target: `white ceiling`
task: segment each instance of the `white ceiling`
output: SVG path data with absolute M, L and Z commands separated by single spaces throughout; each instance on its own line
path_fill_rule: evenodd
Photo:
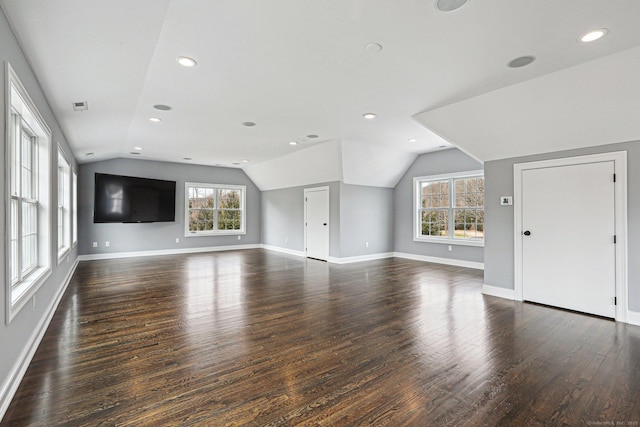
M 583 97 L 572 98 L 581 91 L 594 91 L 607 105 L 601 109 L 638 108 L 627 98 L 639 89 L 637 51 L 613 55 L 640 45 L 640 0 L 472 0 L 458 12 L 438 12 L 434 0 L 279 0 L 275 2 L 260 0 L 0 0 L 1 4 L 80 163 L 116 157 L 133 157 L 134 147 L 143 147 L 141 158 L 192 163 L 250 168 L 262 163 L 282 167 L 280 159 L 313 158 L 313 145 L 350 141 L 360 145 L 365 163 L 373 145 L 414 155 L 449 145 L 439 135 L 480 160 L 527 154 L 548 146 L 535 147 L 536 135 L 518 140 L 523 123 L 527 133 L 542 127 L 550 134 L 545 125 L 550 113 L 547 102 L 560 103 L 569 128 L 580 128 L 570 145 L 579 145 L 580 133 L 591 134 L 592 127 L 603 125 L 584 116 Z M 590 29 L 608 27 L 608 36 L 589 45 L 578 42 L 578 37 Z M 506 67 L 510 60 L 523 55 L 536 55 L 536 62 L 519 70 Z M 199 61 L 195 68 L 182 68 L 175 59 L 183 54 Z M 608 93 L 628 59 L 630 67 L 614 94 Z M 89 111 L 73 112 L 72 102 L 88 101 Z M 640 140 L 640 129 L 626 129 L 619 134 Z M 370 53 L 364 48 L 371 43 L 383 45 L 380 53 Z M 155 103 L 173 106 L 169 112 L 154 110 Z M 366 111 L 379 114 L 373 121 L 361 118 Z M 333 165 L 311 161 L 319 170 Z M 593 139 L 584 145 L 613 142 Z M 252 128 L 241 125 L 247 120 L 258 124 Z M 161 123 L 150 123 L 151 116 L 162 118 Z M 575 85 L 563 92 L 565 82 Z M 287 143 L 292 140 L 301 142 L 295 147 Z M 509 120 L 497 120 L 505 112 Z M 359 184 L 366 174 L 354 178 Z

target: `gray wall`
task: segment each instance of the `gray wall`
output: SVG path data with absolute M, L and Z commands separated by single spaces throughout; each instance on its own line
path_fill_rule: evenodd
M 0 293 L 0 342 L 2 346 L 0 353 L 0 391 L 6 383 L 13 368 L 23 361 L 18 358 L 29 343 L 29 339 L 36 330 L 38 323 L 42 321 L 47 313 L 47 309 L 62 286 L 77 256 L 77 247 L 74 247 L 61 264 L 57 265 L 57 232 L 55 228 L 51 229 L 52 274 L 37 292 L 35 310 L 30 302 L 17 314 L 8 326 L 5 321 L 5 288 Z M 50 183 L 53 196 L 57 193 L 57 143 L 63 148 L 72 166 L 76 166 L 75 159 L 39 85 L 6 20 L 4 13 L 0 9 L 0 59 L 2 60 L 0 92 L 0 134 L 3 140 L 6 134 L 5 121 L 6 108 L 5 103 L 6 77 L 5 61 L 10 63 L 46 122 L 52 131 L 53 142 L 50 171 L 51 171 Z M 6 224 L 5 191 L 6 177 L 0 186 L 0 201 L 3 205 L 0 215 L 0 237 L 3 242 L 8 241 L 4 224 Z M 3 279 L 2 284 L 6 287 L 5 244 L 0 245 L 0 273 Z M 1 149 L 0 157 L 1 176 L 7 177 L 5 151 Z M 56 215 L 56 209 L 52 209 L 51 215 Z M 55 217 L 53 224 L 58 223 Z
M 344 184 L 340 184 L 340 257 L 346 257 L 393 252 L 394 248 L 393 229 L 393 189 L 387 188 Z M 369 246 L 365 247 L 368 241 Z
M 629 309 L 640 312 L 640 240 L 640 141 L 636 141 L 588 148 L 486 162 L 485 167 L 485 210 L 487 235 L 485 243 L 485 284 L 514 290 L 514 213 L 513 206 L 499 206 L 499 196 L 512 195 L 514 190 L 513 165 L 519 163 L 616 151 L 627 151 L 628 195 L 628 255 Z
M 329 186 L 330 228 L 330 242 L 329 255 L 333 257 L 340 257 L 340 182 L 335 182 L 317 184 L 265 191 L 262 192 L 262 244 L 296 251 L 304 252 L 304 189 L 325 186 Z M 288 242 L 284 243 L 286 238 Z
M 261 237 L 261 199 L 259 190 L 241 169 L 204 166 L 130 159 L 114 159 L 80 165 L 79 181 L 79 254 L 98 254 L 139 251 L 171 250 L 190 248 L 252 244 L 259 244 Z M 119 223 L 93 224 L 94 176 L 96 172 L 176 181 L 176 222 L 170 222 L 123 224 Z M 246 235 L 241 235 L 241 241 L 237 235 L 184 237 L 184 198 L 185 182 L 246 185 Z M 99 243 L 97 248 L 91 247 L 94 241 Z M 105 247 L 105 241 L 110 241 L 110 247 Z M 180 242 L 176 243 L 178 237 Z
M 483 170 L 483 165 L 479 162 L 460 151 L 455 149 L 441 151 L 420 155 L 408 169 L 395 188 L 394 195 L 394 225 L 395 251 L 403 253 L 474 262 L 483 262 L 483 247 L 452 245 L 452 251 L 448 250 L 448 244 L 417 242 L 413 241 L 413 178 L 416 177 L 479 170 Z M 488 234 L 494 232 L 487 225 Z

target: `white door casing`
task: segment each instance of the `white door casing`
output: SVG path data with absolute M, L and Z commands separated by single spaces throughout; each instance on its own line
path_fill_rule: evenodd
M 304 190 L 305 240 L 305 253 L 307 257 L 328 261 L 329 254 L 329 187 L 317 187 Z
M 515 298 L 591 313 L 626 321 L 627 314 L 626 185 L 626 151 L 520 164 L 514 165 L 515 199 Z M 618 302 L 614 306 L 614 296 Z M 531 235 L 524 235 L 527 230 Z

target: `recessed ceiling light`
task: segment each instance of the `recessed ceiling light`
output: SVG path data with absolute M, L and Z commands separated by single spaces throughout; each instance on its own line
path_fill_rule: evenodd
M 243 122 L 242 125 L 249 127 L 257 126 L 255 122 L 246 121 L 248 122 Z
M 168 111 L 172 109 L 172 107 L 167 105 L 159 104 L 157 104 L 152 107 L 158 110 L 164 111 Z
M 408 142 L 413 143 L 417 142 L 418 140 L 415 138 L 410 138 L 409 137 Z
M 183 157 L 183 160 L 186 160 L 189 161 L 193 159 L 190 157 Z
M 136 150 L 141 151 L 142 149 L 142 147 L 137 146 L 133 148 L 135 149 L 133 150 Z
M 130 154 L 135 155 L 139 155 L 142 153 L 134 151 L 133 151 L 131 152 L 130 153 Z
M 603 28 L 597 30 L 591 31 L 587 33 L 580 37 L 580 41 L 586 43 L 595 41 L 601 38 L 607 34 L 608 30 Z
M 440 145 L 439 148 L 444 148 L 447 146 L 445 145 Z
M 151 117 L 148 119 L 152 122 L 156 122 L 155 123 L 163 121 L 159 118 L 155 117 Z
M 381 44 L 377 43 L 371 43 L 365 46 L 365 51 L 371 54 L 375 54 L 379 53 L 382 49 L 383 48 Z
M 436 8 L 441 11 L 445 12 L 449 12 L 454 11 L 462 7 L 467 4 L 469 0 L 436 0 Z
M 289 144 L 290 145 L 294 146 L 299 144 L 298 143 L 297 141 L 290 141 Z
M 88 157 L 94 156 L 95 153 L 93 152 L 88 152 L 84 155 Z
M 530 64 L 536 60 L 535 56 L 528 55 L 526 56 L 522 56 L 514 59 L 507 64 L 511 68 L 518 68 L 526 66 Z
M 240 165 L 240 163 L 238 162 L 234 162 L 231 164 L 236 165 Z
M 197 63 L 195 59 L 189 57 L 183 56 L 181 56 L 177 58 L 177 62 L 181 65 L 185 67 L 192 67 L 196 65 L 197 65 Z
M 318 135 L 314 134 L 310 134 L 306 136 L 309 138 L 314 139 L 319 137 Z
M 369 119 L 370 120 L 376 118 L 377 115 L 374 113 L 366 113 L 362 115 L 365 119 Z

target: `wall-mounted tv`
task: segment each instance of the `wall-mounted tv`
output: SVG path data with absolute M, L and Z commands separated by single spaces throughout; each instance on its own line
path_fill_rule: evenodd
M 94 223 L 131 223 L 154 222 L 175 222 L 175 197 L 176 181 L 171 181 L 96 173 L 95 178 Z

